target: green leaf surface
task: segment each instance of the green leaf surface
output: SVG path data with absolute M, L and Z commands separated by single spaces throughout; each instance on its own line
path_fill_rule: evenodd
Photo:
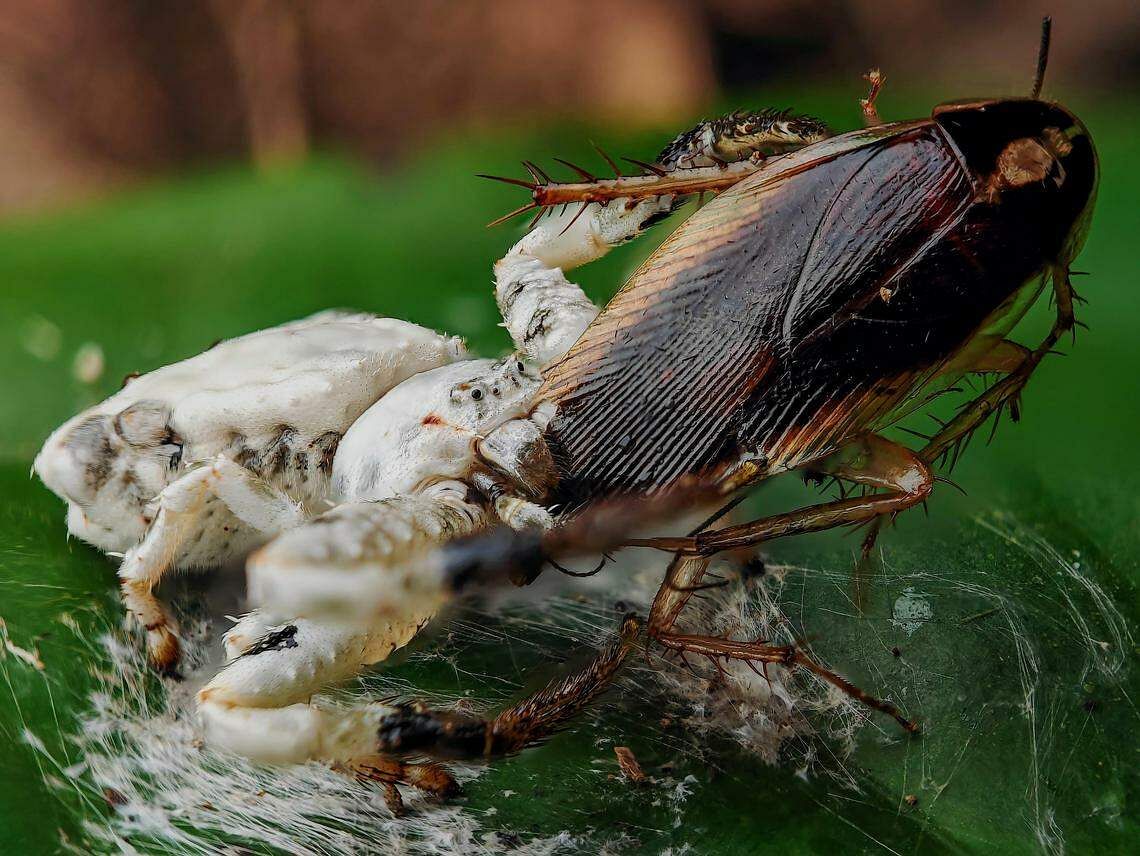
M 778 853 L 858 852 L 937 853 L 1128 852 L 1139 838 L 1140 688 L 1136 674 L 1140 523 L 1135 441 L 1140 423 L 1137 246 L 1140 181 L 1131 158 L 1140 105 L 1074 102 L 1097 140 L 1103 164 L 1102 190 L 1089 244 L 1075 266 L 1092 273 L 1077 284 L 1090 303 L 1079 316 L 1090 325 L 1065 357 L 1048 360 L 1027 389 L 1021 425 L 1003 425 L 988 447 L 977 441 L 953 475 L 968 496 L 940 486 L 926 516 L 913 511 L 883 537 L 880 561 L 857 610 L 851 576 L 855 542 L 838 534 L 794 539 L 767 550 L 771 566 L 786 569 L 780 605 L 825 661 L 871 691 L 892 697 L 923 723 L 923 734 L 909 740 L 876 718 L 858 729 L 851 755 L 824 735 L 799 743 L 819 756 L 804 772 L 796 759 L 769 766 L 727 729 L 692 730 L 692 699 L 675 699 L 639 665 L 576 727 L 536 749 L 495 764 L 467 784 L 462 809 L 494 847 L 564 835 L 560 847 L 595 851 L 608 841 L 617 852 Z M 550 153 L 588 159 L 588 138 L 635 155 L 653 151 L 659 134 L 630 139 L 611 129 L 564 128 L 476 138 L 431 152 L 396 174 L 376 177 L 338 159 L 323 159 L 267 176 L 234 169 L 154 185 L 66 215 L 7 224 L 0 232 L 0 610 L 7 646 L 0 654 L 0 853 L 37 853 L 95 846 L 86 823 L 104 827 L 117 809 L 99 796 L 73 742 L 110 661 L 97 637 L 119 623 L 112 561 L 64 536 L 62 504 L 27 475 L 32 455 L 54 425 L 117 388 L 120 377 L 193 354 L 214 341 L 332 306 L 358 307 L 457 332 L 487 354 L 507 348 L 492 302 L 490 265 L 518 232 L 481 226 L 516 201 L 509 190 L 474 180 L 475 171 L 510 174 L 517 159 Z M 378 670 L 403 685 L 493 706 L 555 674 L 562 659 L 580 657 L 616 623 L 615 598 L 642 604 L 647 590 L 624 557 L 598 586 L 501 611 L 464 606 L 410 656 Z M 580 272 L 591 295 L 602 301 L 670 226 Z M 784 510 L 811 497 L 799 484 L 781 482 L 762 489 L 750 503 L 756 511 Z M 656 783 L 634 788 L 615 775 L 613 745 L 629 745 Z M 75 380 L 71 362 L 85 342 L 100 345 L 107 368 L 94 385 Z M 844 126 L 855 121 L 851 103 L 822 95 L 803 105 Z M 1032 343 L 1048 323 L 1048 308 L 1038 307 L 1017 335 Z M 913 97 L 897 109 L 920 116 L 932 99 Z M 173 843 L 139 838 L 140 850 L 178 850 Z M 269 844 L 242 841 L 257 853 Z

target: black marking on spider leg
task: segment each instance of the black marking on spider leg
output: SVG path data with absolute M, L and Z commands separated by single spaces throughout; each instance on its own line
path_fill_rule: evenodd
M 254 656 L 269 651 L 275 651 L 299 647 L 295 638 L 298 631 L 297 626 L 291 624 L 268 633 L 242 653 L 241 657 Z
M 524 336 L 524 342 L 528 344 L 536 338 L 546 332 L 546 328 L 545 324 L 553 312 L 550 308 L 545 308 L 537 311 L 532 317 Z
M 83 420 L 72 429 L 66 440 L 66 445 L 76 460 L 82 464 L 84 469 L 85 481 L 93 492 L 97 492 L 106 484 L 111 474 L 111 462 L 116 457 L 116 453 L 110 442 L 108 416 L 92 416 Z
M 286 425 L 280 425 L 275 428 L 274 435 L 267 445 L 263 456 L 262 463 L 264 470 L 263 475 L 269 474 L 276 475 L 284 472 L 292 455 L 292 448 L 297 436 L 297 431 L 294 427 Z
M 527 288 L 531 284 L 531 280 L 523 278 L 515 282 L 504 294 L 500 302 L 504 314 L 509 314 L 513 309 L 514 304 L 518 298 Z

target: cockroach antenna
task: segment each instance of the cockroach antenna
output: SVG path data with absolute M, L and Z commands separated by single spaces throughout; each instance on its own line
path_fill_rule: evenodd
M 1033 87 L 1031 93 L 1031 98 L 1037 100 L 1040 96 L 1048 61 L 1051 37 L 1051 17 L 1047 16 L 1042 19 L 1041 35 L 1037 60 L 1037 64 Z

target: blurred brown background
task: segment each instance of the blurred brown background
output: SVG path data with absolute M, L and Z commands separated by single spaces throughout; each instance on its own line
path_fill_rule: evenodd
M 345 148 L 382 163 L 456 126 L 565 115 L 639 123 L 691 116 L 723 89 L 742 88 L 777 79 L 853 76 L 873 64 L 882 65 L 893 84 L 954 80 L 954 94 L 993 90 L 993 81 L 1008 81 L 1008 92 L 1028 85 L 1040 13 L 1052 13 L 1058 25 L 1050 78 L 1119 91 L 1133 87 L 1140 71 L 1140 3 L 1103 0 L 986 3 L 940 0 L 818 0 L 812 3 L 765 0 L 455 0 L 179 0 L 0 0 L 0 215 L 55 206 L 180 166 L 247 159 L 264 166 L 297 159 L 312 148 Z

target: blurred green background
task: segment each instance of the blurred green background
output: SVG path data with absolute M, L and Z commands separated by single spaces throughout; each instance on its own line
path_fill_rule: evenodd
M 1078 316 L 1091 327 L 1035 375 L 1023 400 L 1024 422 L 1002 427 L 988 447 L 977 441 L 953 475 L 969 495 L 941 486 L 926 517 L 913 512 L 883 537 L 880 568 L 861 614 L 849 602 L 853 540 L 828 534 L 771 545 L 771 559 L 791 565 L 792 616 L 829 663 L 871 690 L 897 699 L 924 724 L 924 735 L 908 742 L 880 724 L 865 727 L 847 764 L 859 790 L 840 787 L 823 769 L 801 777 L 793 765 L 770 767 L 727 739 L 707 745 L 704 757 L 673 753 L 655 726 L 670 700 L 639 695 L 637 683 L 621 683 L 593 717 L 546 745 L 500 763 L 468 786 L 465 806 L 484 827 L 528 838 L 568 832 L 583 852 L 620 839 L 616 852 L 852 852 L 937 853 L 1130 852 L 1140 838 L 1140 722 L 1134 639 L 1140 607 L 1140 498 L 1135 440 L 1140 419 L 1140 302 L 1137 298 L 1140 176 L 1135 169 L 1140 102 L 1132 92 L 1088 85 L 1111 77 L 1106 58 L 1094 70 L 1079 62 L 1097 44 L 1088 25 L 1058 30 L 1061 64 L 1046 91 L 1083 117 L 1102 158 L 1101 192 L 1077 287 L 1090 302 Z M 115 808 L 62 795 L 44 783 L 45 757 L 27 744 L 30 731 L 63 766 L 79 760 L 68 738 L 90 705 L 101 657 L 59 620 L 66 614 L 87 634 L 118 623 L 113 563 L 80 543 L 65 540 L 62 504 L 27 474 L 33 455 L 53 426 L 117 389 L 123 376 L 195 354 L 215 341 L 331 307 L 355 307 L 459 333 L 486 355 L 507 349 L 491 294 L 491 264 L 520 234 L 517 223 L 488 231 L 481 225 L 522 201 L 511 189 L 476 180 L 473 173 L 518 174 L 520 158 L 597 163 L 587 141 L 643 159 L 701 115 L 741 106 L 792 105 L 844 129 L 857 125 L 857 76 L 866 56 L 820 25 L 805 26 L 803 43 L 785 35 L 774 41 L 813 70 L 808 79 L 731 89 L 771 76 L 740 65 L 742 55 L 758 62 L 754 42 L 716 30 L 709 69 L 685 64 L 686 79 L 699 81 L 672 101 L 651 91 L 640 99 L 669 107 L 636 114 L 637 92 L 612 102 L 574 90 L 574 103 L 603 103 L 590 122 L 553 119 L 480 120 L 477 86 L 471 84 L 462 121 L 450 122 L 451 101 L 431 102 L 435 132 L 415 123 L 397 140 L 388 124 L 352 126 L 315 107 L 316 143 L 284 131 L 242 154 L 220 142 L 183 152 L 152 145 L 155 161 L 126 157 L 128 136 L 174 120 L 125 122 L 121 139 L 108 136 L 118 114 L 108 108 L 82 137 L 103 157 L 96 200 L 74 203 L 91 190 L 44 173 L 18 204 L 11 200 L 22 179 L 10 158 L 0 235 L 0 614 L 13 647 L 38 653 L 43 669 L 0 649 L 0 853 L 55 853 L 63 839 L 87 848 L 83 822 L 104 823 Z M 494 704 L 551 672 L 565 655 L 546 633 L 513 628 L 510 663 L 491 641 L 460 646 L 463 671 L 412 658 L 390 670 L 415 685 Z M 1007 79 L 1006 67 L 1029 70 L 1031 56 L 1003 57 L 1001 78 L 963 61 L 965 34 L 924 41 L 921 23 L 906 17 L 890 34 L 899 37 L 887 70 L 915 67 L 928 49 L 932 78 Z M 642 240 L 573 275 L 597 301 L 607 300 L 636 263 L 680 221 L 677 216 Z M 923 116 L 939 99 L 974 94 L 961 83 L 916 86 L 891 75 L 880 108 L 887 119 Z M 630 745 L 652 776 L 694 777 L 683 805 L 614 779 L 612 745 Z M 760 490 L 755 510 L 783 510 L 810 497 L 793 479 Z M 915 625 L 900 621 L 899 602 L 917 592 L 932 609 Z M 1048 307 L 1040 306 L 1016 335 L 1030 344 L 1048 327 Z M 875 43 L 873 20 L 855 15 L 840 20 L 866 45 Z M 621 595 L 623 565 L 617 564 L 596 608 Z M 558 91 L 557 79 L 534 90 L 548 108 Z M 357 155 L 313 154 L 355 139 Z M 131 75 L 91 82 L 124 93 Z M 534 614 L 558 627 L 560 616 L 536 604 Z M 643 71 L 661 59 L 630 49 Z M 943 32 L 965 32 L 966 22 L 945 19 Z M 199 104 L 199 134 L 212 115 Z
M 1081 666 L 1089 654 L 1050 576 L 1057 574 L 1024 539 L 1043 537 L 1108 594 L 1134 633 L 1140 540 L 1134 440 L 1140 415 L 1135 378 L 1140 361 L 1135 245 L 1140 177 L 1130 168 L 1140 103 L 1117 99 L 1072 102 L 1096 138 L 1105 170 L 1090 242 L 1078 262 L 1089 325 L 1067 357 L 1049 360 L 1025 394 L 1023 424 L 1003 427 L 989 447 L 978 443 L 954 474 L 970 495 L 942 488 L 930 504 L 930 518 L 914 513 L 884 538 L 884 573 L 873 582 L 867 612 L 855 616 L 840 584 L 802 593 L 799 617 L 830 662 L 880 692 L 901 693 L 930 732 L 910 743 L 876 727 L 862 735 L 852 760 L 865 790 L 856 800 L 822 776 L 805 781 L 725 745 L 716 772 L 690 761 L 697 782 L 678 829 L 652 792 L 584 774 L 603 752 L 595 747 L 599 727 L 614 743 L 631 745 L 647 767 L 666 762 L 638 699 L 619 693 L 596 723 L 501 764 L 469 788 L 471 810 L 499 806 L 488 827 L 540 834 L 625 827 L 636 832 L 628 849 L 649 852 L 689 843 L 699 852 L 876 852 L 1033 852 L 1039 849 L 1027 783 L 1037 782 L 1071 851 L 1124 852 L 1137 834 L 1138 763 L 1135 649 L 1106 651 L 1124 662 L 1113 678 Z M 88 703 L 93 658 L 57 620 L 66 611 L 93 628 L 115 620 L 113 564 L 82 544 L 65 541 L 61 504 L 28 475 L 29 461 L 44 436 L 71 413 L 116 389 L 122 376 L 195 353 L 215 341 L 331 306 L 356 306 L 461 333 L 486 354 L 509 346 L 492 308 L 489 265 L 513 240 L 518 228 L 481 226 L 516 201 L 510 190 L 475 180 L 475 170 L 510 173 L 517 158 L 554 152 L 588 161 L 587 138 L 642 157 L 658 148 L 661 132 L 623 137 L 616 128 L 572 125 L 531 133 L 473 136 L 427 152 L 396 174 L 378 177 L 343 159 L 320 158 L 266 175 L 239 168 L 190 175 L 63 214 L 8 223 L 0 231 L 0 364 L 4 365 L 0 420 L 0 614 L 15 645 L 40 651 L 42 673 L 10 655 L 1 661 L 0 851 L 51 852 L 63 830 L 77 842 L 86 811 L 45 787 L 39 758 L 24 742 L 25 725 L 69 761 L 66 735 Z M 949 580 L 981 582 L 1017 606 L 1039 666 L 1037 726 L 1029 727 L 1011 626 L 995 625 L 990 600 L 972 600 Z M 846 574 L 854 542 L 825 536 L 772 545 L 776 560 Z M 579 273 L 592 296 L 604 301 L 641 256 L 673 226 L 669 225 Z M 890 620 L 900 591 L 916 584 L 934 599 L 934 616 L 912 637 Z M 522 646 L 508 669 L 493 649 L 471 649 L 468 664 L 520 684 L 544 659 Z M 819 90 L 798 95 L 797 104 L 844 128 L 857 118 L 850 93 Z M 411 663 L 398 666 L 410 680 L 494 701 L 510 695 Z M 892 116 L 922 115 L 937 95 L 891 91 L 881 107 Z M 88 342 L 101 347 L 107 367 L 93 383 L 77 380 L 72 361 Z M 1073 591 L 1091 638 L 1109 643 L 1103 615 L 1080 587 Z M 758 506 L 776 509 L 804 499 L 800 488 L 788 482 L 760 491 Z M 731 104 L 785 103 L 783 91 L 742 95 Z M 1049 320 L 1044 308 L 1028 320 L 1023 339 L 1033 341 Z M 1031 772 L 1031 739 L 1049 743 L 1038 772 Z M 502 801 L 503 789 L 543 794 L 539 799 Z

